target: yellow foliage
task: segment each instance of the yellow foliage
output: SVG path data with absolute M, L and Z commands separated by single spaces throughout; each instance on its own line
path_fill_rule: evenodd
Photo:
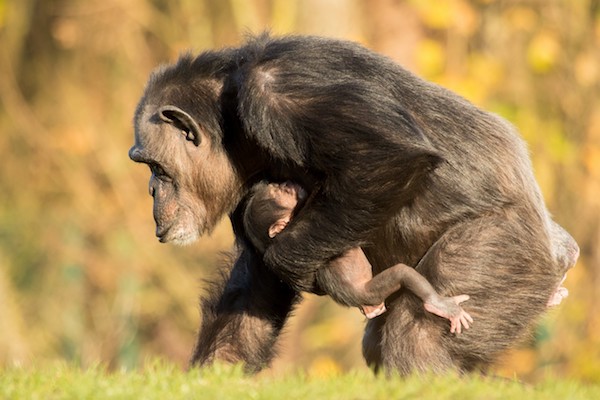
M 542 31 L 534 36 L 529 45 L 527 53 L 528 62 L 533 71 L 543 73 L 550 71 L 554 67 L 557 62 L 561 52 L 560 44 L 556 37 L 552 32 L 546 31 Z
M 536 365 L 536 354 L 532 349 L 526 348 L 521 348 L 512 350 L 503 355 L 494 371 L 494 372 L 500 376 L 508 378 L 513 378 L 516 376 L 522 376 L 530 374 L 534 369 Z
M 256 7 L 250 2 L 243 0 L 229 0 L 231 3 L 231 7 L 233 15 L 238 27 L 242 29 L 247 29 L 251 32 L 259 32 L 262 25 L 258 11 Z
M 586 133 L 590 143 L 596 143 L 596 144 L 600 143 L 600 103 L 599 101 L 592 110 Z
M 598 53 L 596 49 L 595 51 L 588 51 L 578 55 L 575 60 L 574 67 L 575 78 L 579 84 L 585 87 L 591 86 L 598 82 L 600 70 L 600 57 L 598 57 Z
M 5 0 L 0 0 L 0 28 L 2 28 L 4 26 L 6 18 L 6 4 Z
M 484 101 L 488 92 L 486 87 L 473 77 L 462 77 L 450 75 L 445 75 L 439 79 L 439 83 L 443 86 L 459 94 L 475 104 L 483 104 Z
M 326 378 L 333 377 L 339 375 L 342 371 L 339 365 L 335 360 L 330 357 L 326 356 L 318 356 L 311 363 L 308 369 L 308 373 L 310 377 L 315 378 Z
M 453 13 L 453 21 L 455 29 L 464 36 L 472 36 L 479 28 L 481 20 L 480 16 L 471 5 L 466 1 L 460 0 L 454 2 Z
M 293 31 L 296 23 L 298 5 L 298 1 L 294 0 L 291 1 L 287 0 L 273 0 L 272 7 L 272 24 L 274 32 L 286 32 Z
M 583 189 L 583 196 L 591 206 L 593 206 L 596 210 L 600 209 L 600 147 L 597 145 L 588 144 L 583 151 L 583 163 L 590 178 L 587 184 Z
M 454 0 L 413 0 L 412 2 L 419 12 L 424 23 L 431 28 L 440 29 L 444 29 L 450 27 L 453 20 L 452 8 L 455 2 Z
M 548 163 L 544 158 L 538 161 L 534 160 L 533 166 L 536 179 L 543 193 L 552 193 L 555 189 L 555 179 L 556 171 L 552 164 Z M 553 199 L 551 198 L 546 200 L 548 207 L 553 208 Z
M 328 319 L 314 325 L 305 331 L 306 334 L 305 341 L 309 346 L 315 349 L 322 348 L 328 348 L 340 343 L 348 343 L 349 339 L 353 338 L 353 331 L 347 328 L 344 320 L 339 318 L 339 313 L 338 316 L 334 316 Z
M 443 71 L 446 59 L 444 50 L 440 43 L 434 40 L 426 39 L 418 44 L 415 56 L 417 65 L 420 72 L 425 76 L 434 76 L 439 74 Z
M 583 156 L 584 164 L 589 174 L 596 179 L 600 179 L 600 145 L 588 144 L 590 145 L 586 146 L 583 152 Z
M 468 56 L 467 73 L 462 75 L 452 74 L 443 74 L 439 79 L 440 84 L 460 94 L 475 104 L 482 105 L 496 89 L 505 77 L 504 68 L 498 61 L 483 54 L 478 53 Z
M 600 382 L 600 364 L 597 362 L 600 358 L 600 348 L 596 347 L 589 347 L 586 346 L 574 355 L 574 361 L 578 367 L 577 377 L 592 382 L 596 383 Z
M 516 30 L 531 31 L 537 26 L 538 16 L 536 12 L 530 8 L 522 6 L 515 6 L 507 10 L 505 16 L 511 27 Z
M 412 2 L 418 11 L 422 19 L 424 24 L 433 29 L 444 29 L 453 28 L 464 36 L 469 36 L 477 30 L 480 22 L 480 18 L 473 7 L 468 1 L 462 0 L 422 0 L 418 1 L 414 0 Z

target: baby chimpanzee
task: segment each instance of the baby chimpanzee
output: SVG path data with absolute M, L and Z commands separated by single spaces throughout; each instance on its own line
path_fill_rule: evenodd
M 339 258 L 331 260 L 327 266 L 317 270 L 315 278 L 315 293 L 328 295 L 340 304 L 360 307 L 363 313 L 370 319 L 382 314 L 386 309 L 383 301 L 394 292 L 405 286 L 423 300 L 425 309 L 434 314 L 450 320 L 451 324 L 450 332 L 461 333 L 462 327 L 468 329 L 473 320 L 470 315 L 460 307 L 460 303 L 469 299 L 467 295 L 448 297 L 440 296 L 426 279 L 413 268 L 402 264 L 398 264 L 385 270 L 373 278 L 372 267 L 361 248 L 357 247 L 349 250 Z M 288 225 L 297 206 L 306 200 L 306 192 L 302 187 L 291 182 L 277 183 L 269 183 L 264 181 L 256 184 L 252 189 L 243 217 L 244 226 L 249 239 L 259 252 L 264 252 L 271 240 Z

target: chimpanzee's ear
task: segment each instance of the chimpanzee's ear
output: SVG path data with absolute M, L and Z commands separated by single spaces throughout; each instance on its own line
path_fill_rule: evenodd
M 160 119 L 165 122 L 171 124 L 181 130 L 187 140 L 192 141 L 197 147 L 201 142 L 201 136 L 202 134 L 201 129 L 192 116 L 178 107 L 171 105 L 167 105 L 159 108 L 158 114 Z
M 282 231 L 284 230 L 289 222 L 289 217 L 284 217 L 286 218 L 281 218 L 279 219 L 269 227 L 269 229 L 268 233 L 270 238 L 273 238 Z

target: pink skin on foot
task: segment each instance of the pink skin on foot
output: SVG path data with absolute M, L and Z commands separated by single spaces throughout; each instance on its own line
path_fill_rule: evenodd
M 469 323 L 473 323 L 473 318 L 465 311 L 460 306 L 461 303 L 469 299 L 469 295 L 458 295 L 460 296 L 448 297 L 441 297 L 437 299 L 431 299 L 425 302 L 424 306 L 427 311 L 434 314 L 447 319 L 450 320 L 451 324 L 450 332 L 459 334 L 462 333 L 462 328 L 469 329 Z
M 382 303 L 376 306 L 362 306 L 361 309 L 362 313 L 369 319 L 372 319 L 386 312 L 386 308 L 384 303 Z
M 567 275 L 565 274 L 559 284 L 555 291 L 550 297 L 547 303 L 547 307 L 553 307 L 559 305 L 562 301 L 568 297 L 568 290 L 564 287 L 561 286 L 562 284 L 565 280 Z

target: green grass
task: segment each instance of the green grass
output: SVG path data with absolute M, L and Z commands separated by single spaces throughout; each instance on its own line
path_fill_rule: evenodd
M 158 399 L 162 400 L 191 399 L 318 399 L 462 399 L 532 399 L 600 399 L 600 386 L 585 385 L 574 381 L 551 380 L 532 386 L 513 381 L 475 376 L 413 376 L 406 378 L 391 378 L 375 377 L 366 372 L 343 374 L 326 378 L 317 378 L 298 373 L 276 378 L 271 375 L 249 376 L 242 374 L 240 368 L 217 366 L 208 369 L 185 372 L 172 365 L 164 363 L 155 363 L 139 371 L 107 372 L 104 368 L 98 367 L 83 370 L 63 364 L 36 368 L 10 368 L 0 369 L 0 399 L 38 399 L 42 400 L 65 399 Z

